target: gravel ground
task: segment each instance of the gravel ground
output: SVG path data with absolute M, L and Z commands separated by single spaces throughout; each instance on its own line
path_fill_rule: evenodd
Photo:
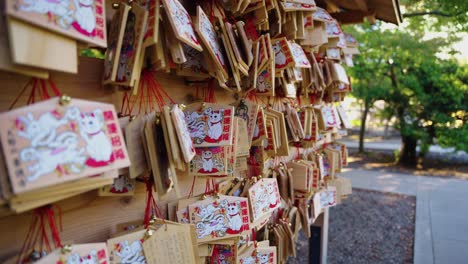
M 358 189 L 353 189 L 353 194 L 348 197 L 342 204 L 330 209 L 328 264 L 365 264 L 413 263 L 413 255 L 415 211 L 416 200 L 414 196 L 409 196 Z M 307 263 L 308 247 L 308 242 L 304 235 L 301 235 L 298 245 L 298 259 L 289 258 L 288 264 Z

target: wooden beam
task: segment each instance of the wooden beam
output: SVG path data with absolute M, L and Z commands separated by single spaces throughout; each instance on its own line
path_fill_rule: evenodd
M 368 6 L 366 0 L 354 0 L 354 1 L 356 5 L 359 9 L 360 10 L 364 12 L 367 12 L 368 10 Z
M 350 10 L 358 10 L 366 12 L 368 9 L 367 1 L 365 0 L 329 0 L 325 1 L 327 5 L 327 11 L 329 6 L 332 4 L 336 7 L 337 6 L 343 9 Z
M 330 14 L 341 23 L 344 24 L 350 24 L 363 23 L 365 17 L 374 16 L 375 19 L 375 12 L 373 11 L 364 12 L 362 11 L 353 10 L 349 11 L 337 13 Z

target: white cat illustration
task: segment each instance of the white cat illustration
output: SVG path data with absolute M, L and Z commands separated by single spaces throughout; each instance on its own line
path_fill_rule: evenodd
M 257 92 L 262 93 L 266 92 L 271 89 L 271 86 L 267 79 L 268 72 L 265 73 L 265 72 L 258 76 L 257 83 Z
M 72 132 L 65 132 L 56 137 L 55 142 L 51 142 L 47 148 L 39 148 L 29 147 L 20 151 L 20 159 L 24 162 L 35 162 L 27 168 L 32 174 L 26 177 L 28 181 L 33 181 L 44 175 L 51 173 L 57 170 L 61 173 L 67 173 L 62 166 L 66 164 L 71 173 L 78 173 L 82 171 L 83 167 L 82 167 L 86 160 L 84 153 L 84 149 L 78 149 L 78 138 L 76 134 Z
M 74 0 L 75 5 L 76 9 L 75 16 L 76 21 L 72 23 L 72 26 L 79 32 L 84 35 L 89 36 L 95 36 L 96 32 L 95 28 L 96 26 L 96 20 L 94 10 L 94 0 Z
M 340 29 L 336 23 L 332 22 L 327 22 L 326 25 L 326 29 L 327 35 L 338 35 L 342 33 Z
M 223 124 L 222 124 L 224 113 L 224 109 L 220 109 L 219 111 L 213 111 L 211 107 L 207 109 L 206 109 L 204 113 L 204 114 L 208 116 L 208 127 L 207 136 L 205 139 L 206 142 L 215 143 L 220 141 L 223 130 Z
M 187 12 L 182 5 L 178 0 L 170 0 L 169 2 L 168 0 L 169 8 L 170 12 L 176 14 L 172 17 L 174 17 L 174 21 L 176 25 L 177 30 L 183 34 L 185 36 L 189 37 L 192 41 L 194 43 L 198 45 L 199 43 L 194 31 L 190 15 Z
M 273 50 L 275 54 L 275 64 L 276 68 L 281 68 L 285 66 L 287 61 L 287 59 L 285 55 L 282 50 L 280 42 L 278 40 L 273 46 Z
M 205 207 L 201 208 L 199 213 L 196 214 L 202 219 L 200 220 L 204 221 L 208 218 L 214 214 L 214 212 L 218 210 L 219 209 L 215 207 L 211 204 L 210 204 Z
M 69 0 L 24 0 L 22 5 L 18 6 L 20 10 L 26 12 L 32 12 L 42 14 L 49 14 L 57 16 L 57 22 L 61 28 L 67 29 L 72 21 L 72 10 L 69 9 Z
M 310 63 L 305 55 L 305 54 L 301 46 L 295 43 L 293 43 L 292 45 L 291 43 L 291 48 L 293 56 L 296 59 L 294 60 L 298 60 L 301 65 L 310 65 Z
M 257 254 L 258 263 L 263 264 L 269 263 L 269 258 L 268 254 Z
M 133 183 L 130 181 L 128 177 L 124 176 L 119 176 L 119 178 L 115 179 L 113 184 L 109 191 L 112 193 L 126 193 L 133 189 L 134 187 Z
M 26 117 L 21 116 L 17 118 L 16 123 L 16 127 L 19 131 L 18 130 L 18 135 L 30 141 L 30 147 L 46 146 L 55 140 L 56 136 L 56 131 L 58 127 L 65 125 L 71 120 L 75 120 L 79 117 L 80 113 L 79 109 L 75 107 L 67 108 L 65 115 L 61 119 L 59 113 L 55 111 L 42 114 L 36 121 L 32 113 L 27 113 Z
M 205 129 L 206 125 L 205 121 L 200 120 L 201 116 L 201 115 L 196 112 L 188 113 L 187 111 L 185 114 L 185 120 L 187 124 L 188 129 L 190 133 L 191 138 L 204 139 L 206 135 Z
M 227 233 L 232 234 L 237 234 L 243 231 L 243 223 L 241 215 L 240 216 L 241 208 L 240 201 L 237 201 L 233 203 L 229 203 L 227 206 L 227 217 L 228 221 L 229 229 L 227 229 Z
M 251 256 L 247 256 L 249 257 L 241 258 L 240 263 L 243 264 L 254 264 L 256 263 L 256 259 Z
M 218 37 L 216 32 L 212 25 L 206 16 L 203 16 L 203 19 L 201 19 L 201 25 L 203 34 L 208 37 L 209 41 L 209 44 L 214 52 L 217 59 L 222 66 L 223 67 L 225 67 L 225 62 L 223 54 L 222 54 L 220 46 L 218 41 Z
M 278 198 L 275 192 L 274 184 L 268 184 L 267 189 L 269 201 L 269 206 L 270 208 L 274 208 L 277 207 L 278 203 Z
M 87 165 L 93 167 L 98 167 L 105 166 L 114 161 L 114 157 L 112 154 L 112 146 L 110 141 L 104 131 L 104 117 L 102 111 L 99 109 L 97 109 L 93 112 L 89 113 L 85 113 L 81 115 L 80 126 L 80 133 L 83 139 L 85 140 L 87 153 L 90 157 L 86 162 Z
M 211 234 L 214 233 L 220 234 L 220 237 L 224 235 L 227 229 L 225 222 L 224 224 L 225 219 L 224 215 L 220 214 L 216 214 L 211 217 L 212 218 L 205 220 L 207 221 L 199 222 L 196 224 L 197 234 L 198 238 L 202 238 Z
M 126 240 L 120 243 L 119 242 L 120 250 L 115 251 L 115 254 L 121 258 L 119 263 L 124 264 L 146 264 L 146 260 L 143 254 L 143 249 L 140 241 L 135 241 L 131 244 L 128 243 L 130 242 L 126 241 Z
M 79 254 L 77 253 L 72 253 L 72 254 L 68 256 L 66 264 L 80 264 L 81 262 L 81 258 Z
M 81 256 L 77 253 L 75 252 L 69 255 L 67 258 L 66 264 L 99 264 L 99 259 L 96 250 L 91 250 L 89 254 L 85 256 Z
M 202 156 L 203 168 L 204 172 L 212 172 L 216 169 L 214 166 L 213 153 L 210 151 L 204 151 L 202 152 Z

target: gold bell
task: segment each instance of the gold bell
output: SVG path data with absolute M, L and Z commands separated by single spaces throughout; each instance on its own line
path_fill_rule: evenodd
M 66 95 L 62 95 L 59 100 L 59 104 L 63 106 L 66 105 L 68 105 L 71 101 L 71 97 Z
M 72 246 L 70 245 L 64 245 L 61 250 L 61 253 L 64 254 L 68 253 L 72 251 Z
M 152 236 L 153 234 L 153 230 L 149 229 L 147 231 L 146 229 L 145 235 L 144 239 L 145 237 L 145 241 L 146 240 Z

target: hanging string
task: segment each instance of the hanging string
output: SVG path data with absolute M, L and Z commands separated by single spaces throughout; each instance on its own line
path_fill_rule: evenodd
M 195 182 L 197 177 L 195 176 L 194 175 L 193 179 L 189 194 L 188 193 L 188 198 L 192 197 L 194 190 Z
M 138 88 L 138 93 L 134 94 L 129 91 L 125 93 L 122 99 L 121 116 L 128 116 L 134 114 L 138 115 L 141 114 L 147 114 L 151 112 L 156 111 L 161 112 L 164 106 L 171 104 L 175 104 L 175 102 L 162 87 L 156 79 L 155 76 L 155 71 L 152 69 L 143 69 L 142 72 Z M 139 106 L 138 107 L 135 113 L 134 110 L 135 106 Z
M 123 96 L 120 110 L 119 112 L 121 116 L 129 116 L 131 114 L 130 107 L 129 95 L 129 91 L 125 91 Z
M 50 77 L 46 84 L 46 80 L 36 78 L 32 77 L 34 78 L 29 79 L 25 86 L 21 89 L 19 94 L 15 98 L 12 103 L 9 107 L 9 110 L 13 109 L 19 100 L 28 89 L 31 88 L 26 104 L 28 105 L 32 104 L 36 102 L 36 97 L 38 94 L 38 101 L 46 100 L 51 98 L 49 93 L 48 88 L 49 87 L 55 97 L 62 95 L 61 94 L 57 87 Z
M 300 158 L 300 149 L 301 143 L 297 142 L 299 143 L 296 143 L 294 144 L 296 148 L 297 153 L 296 154 L 296 160 L 299 160 Z
M 55 214 L 51 207 L 47 207 L 45 210 L 45 211 L 47 215 L 52 236 L 55 248 L 60 248 L 63 246 L 61 240 L 59 233 L 59 232 L 57 229 L 55 221 Z M 61 211 L 59 208 L 60 230 L 62 230 Z
M 28 101 L 27 100 L 27 105 L 33 104 L 35 101 L 35 95 L 37 84 L 37 79 L 34 79 L 32 83 L 32 86 L 30 95 Z
M 216 180 L 212 179 L 211 180 L 212 187 L 214 192 L 217 193 L 218 192 L 218 188 L 216 184 L 215 185 L 215 181 Z
M 215 0 L 211 0 L 210 7 L 210 14 L 209 19 L 212 24 L 215 24 L 215 16 L 214 12 Z
M 63 246 L 61 240 L 59 232 L 57 228 L 54 209 L 51 205 L 36 208 L 33 212 L 31 223 L 25 239 L 21 248 L 20 254 L 18 256 L 17 263 L 32 262 L 30 258 L 31 256 L 27 254 L 30 249 L 32 253 L 36 248 L 35 248 L 39 243 L 39 253 L 48 252 L 52 252 L 52 247 L 50 241 L 53 242 L 54 248 L 60 248 Z M 61 212 L 60 208 L 55 206 L 58 210 L 58 217 L 60 221 L 60 230 L 62 230 Z M 50 233 L 51 238 L 49 241 L 49 233 Z
M 21 97 L 27 89 L 32 83 L 34 79 L 32 77 L 21 90 L 19 94 L 17 96 L 13 101 L 11 105 L 9 106 L 9 110 L 10 110 L 14 107 L 17 102 Z
M 172 104 L 175 104 L 175 102 L 162 87 L 156 79 L 154 75 L 154 72 L 150 71 L 146 71 L 144 75 L 147 79 L 152 88 L 153 93 L 158 96 L 159 100 L 158 105 L 160 112 L 162 109 L 162 107 L 166 105 L 166 101 L 167 101 Z
M 154 179 L 151 177 L 146 177 L 145 180 L 147 196 L 146 203 L 144 219 L 144 224 L 147 229 L 150 224 L 151 218 L 154 217 L 159 218 L 164 220 L 160 209 L 154 198 L 153 191 Z
M 206 195 L 210 193 L 210 180 L 208 179 L 206 179 L 205 186 L 205 190 L 204 194 Z
M 195 89 L 195 94 L 196 98 L 200 99 L 204 102 L 209 103 L 216 103 L 215 90 L 215 79 L 213 78 L 208 81 L 206 86 L 204 86 L 200 87 L 198 83 L 195 85 L 196 91 Z
M 40 243 L 41 241 L 40 248 L 40 252 L 43 252 L 44 250 L 44 243 L 46 247 L 46 251 L 49 252 L 51 251 L 51 248 L 47 234 L 45 226 L 45 216 L 41 211 L 40 213 L 40 222 L 41 238 Z
M 210 103 L 216 103 L 215 90 L 214 79 L 210 79 L 212 80 L 209 80 L 207 88 L 207 94 L 205 96 L 205 102 Z
M 33 240 L 33 236 L 35 236 L 38 222 L 38 219 L 34 213 L 33 215 L 30 226 L 25 239 L 21 248 L 20 253 L 16 262 L 16 263 L 20 263 L 23 262 L 24 258 L 23 255 L 25 254 L 26 250 L 32 248 L 34 239 Z
M 53 82 L 51 78 L 49 78 L 48 81 L 49 85 L 52 90 L 52 91 L 56 97 L 61 96 L 61 93 L 54 82 Z

